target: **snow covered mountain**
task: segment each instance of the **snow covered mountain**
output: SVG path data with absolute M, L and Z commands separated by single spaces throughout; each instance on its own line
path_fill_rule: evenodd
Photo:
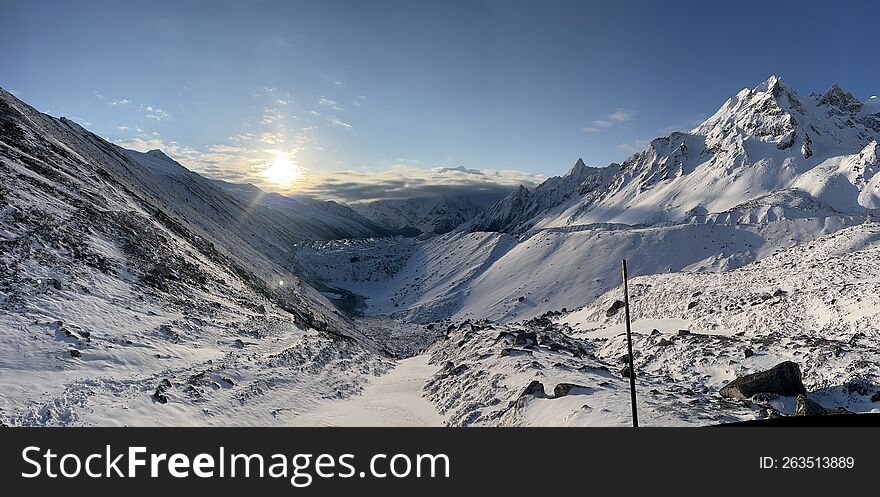
M 775 75 L 753 89 L 744 89 L 726 102 L 715 114 L 689 133 L 675 132 L 652 141 L 648 147 L 621 163 L 602 168 L 587 168 L 580 160 L 566 176 L 553 178 L 532 190 L 522 188 L 501 200 L 467 226 L 472 231 L 501 231 L 517 234 L 533 229 L 552 228 L 598 223 L 617 223 L 633 225 L 686 222 L 727 222 L 771 220 L 786 218 L 813 217 L 819 213 L 867 214 L 880 208 L 880 176 L 875 175 L 878 169 L 878 141 L 880 137 L 880 109 L 873 101 L 866 105 L 835 85 L 824 93 L 802 97 Z
M 352 204 L 352 208 L 359 213 L 378 224 L 410 235 L 422 233 L 444 234 L 451 231 L 460 225 L 472 219 L 484 209 L 466 197 L 454 197 L 442 196 L 424 198 L 380 200 L 362 204 Z
M 521 187 L 448 235 L 436 239 L 401 245 L 376 244 L 334 248 L 318 256 L 308 251 L 300 252 L 310 267 L 321 267 L 326 284 L 371 297 L 365 305 L 367 313 L 390 314 L 421 323 L 446 318 L 512 321 L 538 316 L 547 311 L 580 307 L 618 284 L 619 259 L 628 258 L 632 275 L 685 271 L 726 271 L 759 260 L 788 247 L 876 218 L 880 187 L 877 141 L 880 137 L 880 110 L 874 101 L 864 105 L 836 86 L 823 93 L 802 97 L 775 76 L 752 89 L 745 89 L 726 102 L 713 116 L 689 133 L 676 132 L 657 140 L 622 163 L 594 169 L 579 159 L 566 175 L 549 179 L 533 189 Z M 394 260 L 393 272 L 373 269 Z M 357 260 L 350 267 L 334 258 Z

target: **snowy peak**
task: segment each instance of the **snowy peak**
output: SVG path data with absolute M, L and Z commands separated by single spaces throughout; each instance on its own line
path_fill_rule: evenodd
M 844 112 L 855 113 L 859 112 L 863 109 L 863 104 L 849 92 L 845 92 L 839 85 L 834 84 L 827 92 L 820 97 L 818 101 L 819 105 L 823 105 L 832 106 Z
M 710 118 L 693 131 L 694 134 L 705 136 L 708 147 L 717 146 L 735 136 L 750 137 L 766 142 L 775 142 L 785 149 L 792 144 L 798 122 L 795 115 L 803 115 L 804 107 L 795 91 L 776 76 L 771 76 L 768 80 L 751 89 L 746 88 L 730 99 Z
M 774 211 L 773 216 L 801 218 L 830 212 L 864 215 L 879 205 L 871 164 L 877 142 L 880 138 L 880 105 L 865 105 L 836 84 L 824 93 L 803 97 L 776 75 L 754 87 L 746 88 L 727 100 L 711 117 L 689 133 L 675 132 L 650 142 L 646 148 L 622 162 L 602 169 L 589 168 L 579 159 L 564 177 L 551 178 L 532 190 L 515 191 L 470 224 L 471 231 L 503 231 L 516 234 L 531 230 L 603 223 L 638 225 L 691 222 L 697 213 L 702 220 L 743 215 L 745 219 L 764 219 L 766 213 L 732 212 L 761 199 L 762 204 L 795 196 L 800 201 L 777 206 L 766 205 L 761 209 Z

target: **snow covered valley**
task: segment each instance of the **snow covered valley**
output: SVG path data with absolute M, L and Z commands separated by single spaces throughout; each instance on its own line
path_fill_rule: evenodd
M 837 87 L 803 98 L 776 77 L 734 96 L 713 116 L 689 133 L 671 133 L 621 163 L 593 169 L 579 160 L 569 172 L 531 189 L 521 188 L 477 213 L 452 208 L 432 210 L 431 226 L 449 227 L 440 214 L 448 211 L 460 225 L 445 234 L 403 237 L 397 228 L 419 224 L 415 218 L 384 226 L 375 221 L 405 208 L 404 203 L 368 218 L 341 204 L 296 200 L 250 187 L 212 181 L 188 170 L 160 151 L 138 153 L 114 146 L 69 120 L 48 117 L 0 89 L 0 402 L 0 421 L 5 425 L 304 425 L 625 426 L 631 422 L 620 297 L 620 259 L 629 260 L 637 390 L 642 425 L 702 425 L 807 412 L 867 412 L 880 410 L 880 177 L 877 173 L 880 113 Z M 797 366 L 796 384 L 733 396 L 725 386 L 789 361 Z

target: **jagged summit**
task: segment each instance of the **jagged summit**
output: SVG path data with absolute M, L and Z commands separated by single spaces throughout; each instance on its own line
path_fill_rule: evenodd
M 841 110 L 846 112 L 855 113 L 861 111 L 863 107 L 862 103 L 850 93 L 843 90 L 838 84 L 835 84 L 819 98 L 818 103 L 821 105 L 830 105 L 836 107 Z

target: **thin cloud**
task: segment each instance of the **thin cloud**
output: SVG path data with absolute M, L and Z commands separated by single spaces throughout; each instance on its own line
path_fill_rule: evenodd
M 587 133 L 596 133 L 613 126 L 621 126 L 631 121 L 636 113 L 632 110 L 624 109 L 619 108 L 609 114 L 602 119 L 597 119 L 592 121 L 590 126 L 581 128 L 581 131 Z
M 344 109 L 340 108 L 337 101 L 322 96 L 317 103 L 322 106 L 328 107 L 334 110 L 340 111 Z
M 157 107 L 152 106 L 148 106 L 145 108 L 148 113 L 146 117 L 157 121 L 161 121 L 166 120 L 170 118 L 170 114 L 163 110 Z
M 640 152 L 646 148 L 650 144 L 650 140 L 643 139 L 639 139 L 631 142 L 619 144 L 615 146 L 616 149 L 625 153 L 630 154 L 634 154 Z
M 340 120 L 336 118 L 331 119 L 331 124 L 348 129 L 350 129 L 354 127 L 350 124 L 346 122 Z

